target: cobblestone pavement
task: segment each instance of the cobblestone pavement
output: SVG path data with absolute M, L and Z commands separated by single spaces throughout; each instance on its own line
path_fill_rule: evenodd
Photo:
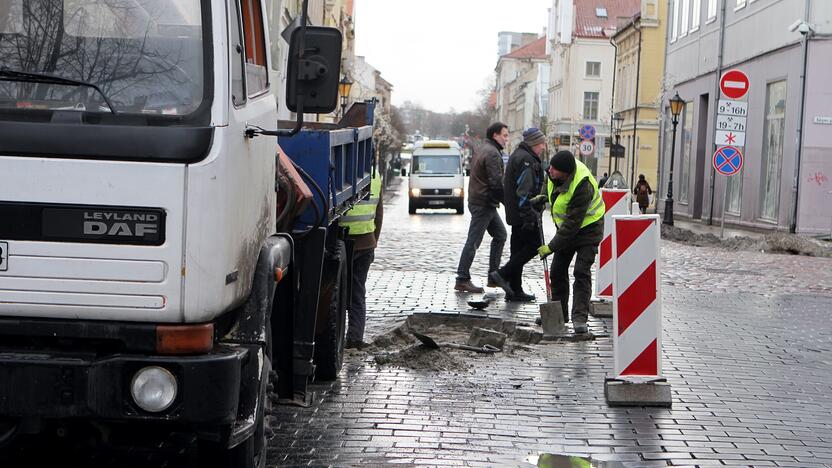
M 590 326 L 599 338 L 589 342 L 538 344 L 525 353 L 471 357 L 469 368 L 456 372 L 433 372 L 376 366 L 366 353 L 349 353 L 339 381 L 312 385 L 317 395 L 312 408 L 275 407 L 271 419 L 270 466 L 311 465 L 412 465 L 527 466 L 526 457 L 542 453 L 590 455 L 597 460 L 619 460 L 631 466 L 832 466 L 832 310 L 832 260 L 701 248 L 665 243 L 662 247 L 662 284 L 664 324 L 663 370 L 673 389 L 673 409 L 609 408 L 603 398 L 603 380 L 612 370 L 612 343 L 609 337 L 610 320 L 592 318 Z M 467 295 L 452 292 L 455 268 L 467 229 L 467 216 L 431 212 L 408 216 L 405 197 L 395 197 L 386 205 L 385 226 L 368 283 L 368 339 L 389 329 L 414 312 L 468 314 Z M 506 304 L 500 299 L 481 314 L 530 322 L 537 314 L 537 305 Z M 544 296 L 540 262 L 532 261 L 527 267 L 525 282 L 538 297 Z M 471 270 L 477 283 L 484 283 L 489 239 L 487 235 Z

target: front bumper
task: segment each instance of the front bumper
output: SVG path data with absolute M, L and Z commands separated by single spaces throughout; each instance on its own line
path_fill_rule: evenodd
M 410 201 L 413 205 L 419 208 L 432 208 L 455 207 L 463 206 L 464 198 L 455 196 L 428 196 L 414 197 L 410 196 Z
M 0 418 L 82 418 L 87 419 L 165 421 L 188 424 L 229 425 L 236 420 L 240 390 L 241 369 L 249 351 L 245 347 L 216 347 L 211 354 L 192 356 L 168 356 L 133 354 L 121 354 L 99 357 L 94 352 L 37 352 L 0 349 Z M 130 393 L 130 383 L 135 372 L 149 365 L 164 367 L 176 376 L 179 393 L 170 408 L 160 413 L 148 413 L 138 408 L 133 402 Z

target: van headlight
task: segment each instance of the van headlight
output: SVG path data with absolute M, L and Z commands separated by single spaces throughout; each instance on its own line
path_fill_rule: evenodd
M 411 189 L 411 196 L 416 197 L 420 197 L 421 193 L 421 190 L 418 188 L 415 188 Z
M 456 197 L 462 197 L 464 193 L 463 188 L 454 188 L 453 191 L 453 195 Z
M 166 410 L 174 401 L 177 395 L 178 389 L 178 385 L 176 379 L 172 373 L 166 369 L 156 366 L 150 366 L 141 369 L 134 376 L 131 383 L 131 395 L 136 404 L 142 409 L 149 412 L 156 413 Z

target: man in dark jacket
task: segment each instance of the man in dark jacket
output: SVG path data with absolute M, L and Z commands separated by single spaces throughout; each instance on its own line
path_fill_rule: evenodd
M 541 193 L 544 179 L 541 158 L 546 146 L 545 136 L 538 128 L 530 128 L 523 132 L 523 141 L 510 157 L 504 179 L 504 188 L 506 220 L 511 227 L 510 259 L 503 267 L 489 275 L 489 280 L 502 287 L 506 292 L 508 300 L 528 302 L 534 300 L 534 296 L 522 291 L 522 273 L 525 264 L 537 254 L 537 247 L 540 243 L 539 223 L 541 222 L 540 215 L 532 206 L 531 200 Z
M 497 210 L 503 199 L 503 176 L 504 168 L 501 153 L 508 139 L 508 128 L 505 124 L 498 122 L 488 127 L 486 134 L 486 140 L 475 152 L 471 164 L 470 178 L 468 188 L 468 205 L 471 218 L 467 239 L 462 251 L 458 267 L 455 287 L 455 291 L 479 293 L 483 292 L 483 288 L 478 287 L 471 282 L 470 269 L 486 230 L 492 238 L 489 261 L 489 272 L 496 270 L 499 266 L 507 235 L 505 227 Z
M 554 253 L 551 269 L 552 292 L 553 300 L 560 300 L 564 311 L 568 310 L 569 288 L 568 268 L 575 257 L 575 265 L 573 270 L 574 282 L 573 290 L 574 296 L 571 316 L 575 333 L 586 333 L 588 316 L 592 291 L 591 278 L 591 269 L 598 251 L 598 246 L 603 238 L 605 206 L 597 183 L 594 176 L 584 164 L 576 160 L 570 151 L 560 151 L 550 161 L 548 170 L 547 197 L 551 207 L 552 216 L 557 228 L 556 236 L 547 244 L 539 247 L 538 252 L 542 258 Z

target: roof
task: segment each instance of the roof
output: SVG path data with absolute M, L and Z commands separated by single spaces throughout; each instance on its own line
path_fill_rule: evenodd
M 503 58 L 526 59 L 547 59 L 548 57 L 546 53 L 546 37 L 544 36 L 526 45 L 519 48 L 508 54 L 502 56 Z
M 575 0 L 575 37 L 596 38 L 611 37 L 617 28 L 621 17 L 631 18 L 640 11 L 641 0 Z M 606 9 L 606 16 L 598 16 L 600 9 Z

